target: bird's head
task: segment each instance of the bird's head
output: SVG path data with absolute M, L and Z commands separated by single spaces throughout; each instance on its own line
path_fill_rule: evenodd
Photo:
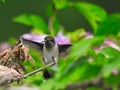
M 55 38 L 52 36 L 46 36 L 44 39 L 46 48 L 52 48 L 55 44 Z

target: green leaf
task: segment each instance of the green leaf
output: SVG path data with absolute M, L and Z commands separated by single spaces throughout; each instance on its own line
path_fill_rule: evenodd
M 98 55 L 94 56 L 94 62 L 91 63 L 98 66 L 102 66 L 106 64 L 107 62 L 108 64 L 108 61 L 103 54 L 96 54 Z
M 103 21 L 101 23 L 97 30 L 96 35 L 96 36 L 100 35 L 98 36 L 107 36 L 113 34 L 113 35 L 117 35 L 120 30 L 120 14 L 116 14 L 112 15 L 108 17 Z
M 25 25 L 32 26 L 32 20 L 30 19 L 30 15 L 26 14 L 22 14 L 22 15 L 17 16 L 13 18 L 13 22 L 14 21 L 18 23 L 24 24 Z
M 43 81 L 42 73 L 40 72 L 36 74 L 34 74 L 34 75 L 29 77 L 29 78 L 23 80 L 22 83 L 22 84 L 26 84 L 26 82 L 31 86 L 39 86 Z
M 67 83 L 78 81 L 80 77 L 79 74 L 83 75 L 81 74 L 84 72 L 85 68 L 84 64 L 89 60 L 89 58 L 87 55 L 86 57 L 82 57 L 74 61 L 72 61 L 69 63 L 68 63 L 63 67 L 61 68 L 60 66 L 59 69 L 60 69 L 56 76 L 57 76 L 58 81 L 64 85 L 66 86 Z
M 54 87 L 56 83 L 53 79 L 51 80 L 52 79 L 48 80 L 41 85 L 40 88 L 42 90 L 54 90 Z
M 102 72 L 104 77 L 106 77 L 110 76 L 110 75 L 114 69 L 115 70 L 116 70 L 120 68 L 120 52 L 115 49 L 110 47 L 107 47 L 103 49 L 103 51 L 102 49 L 100 53 L 104 55 L 108 60 L 108 64 L 107 62 L 103 67 L 103 68 Z
M 96 30 L 98 26 L 97 22 L 100 22 L 105 19 L 106 15 L 106 11 L 102 8 L 100 6 L 88 3 L 83 3 L 85 2 L 81 3 L 76 3 L 75 6 L 79 11 L 79 12 L 83 14 L 83 15 L 88 21 L 91 25 L 94 30 Z
M 66 68 L 62 69 L 62 73 L 60 78 L 60 82 L 65 85 L 69 83 L 71 83 L 79 81 L 89 80 L 96 77 L 100 72 L 100 67 L 94 65 L 90 65 L 88 62 L 88 60 L 91 58 L 87 56 L 84 56 L 80 58 L 74 61 L 73 61 L 66 66 Z
M 85 55 L 90 49 L 92 45 L 96 46 L 94 45 L 100 45 L 104 39 L 104 37 L 92 37 L 94 38 L 90 38 L 86 39 L 86 38 L 75 43 L 73 45 L 71 49 L 71 52 L 69 56 L 71 58 L 77 57 L 80 56 L 78 57 Z
M 104 79 L 105 83 L 109 85 L 119 85 L 120 83 L 120 74 L 114 75 L 113 74 L 108 77 Z
M 79 56 L 79 57 L 86 54 L 86 53 L 90 48 L 91 47 L 93 42 L 93 38 L 89 38 L 91 39 L 84 39 L 80 41 L 77 42 L 72 46 L 70 56 L 69 54 L 70 58 L 71 58 Z
M 102 72 L 104 77 L 108 77 L 112 72 L 112 71 L 117 69 L 120 68 L 120 57 L 113 59 L 111 59 L 112 61 L 103 66 L 103 68 Z
M 83 71 L 83 75 L 82 73 L 79 80 L 81 81 L 88 80 L 95 78 L 100 74 L 101 68 L 99 66 L 87 64 L 86 64 L 85 68 L 86 66 L 84 73 Z
M 13 19 L 15 22 L 20 23 L 25 25 L 32 26 L 32 28 L 36 29 L 41 30 L 46 33 L 48 34 L 49 33 L 48 28 L 45 22 L 40 16 L 34 15 L 23 14 L 18 16 L 17 16 L 14 18 Z
M 85 90 L 104 90 L 102 88 L 98 87 L 87 87 L 87 89 Z
M 57 10 L 62 9 L 64 8 L 68 5 L 67 0 L 53 0 L 53 2 L 55 5 L 56 9 L 59 9 Z
M 81 28 L 77 29 L 73 32 L 67 32 L 67 34 L 70 38 L 70 39 L 73 43 L 78 41 L 86 35 L 86 32 L 84 28 Z
M 65 67 L 67 68 L 64 69 L 64 73 L 63 70 L 64 67 L 63 66 L 61 70 L 63 73 L 62 76 L 60 71 L 60 78 L 62 78 L 68 76 L 68 73 L 70 76 L 70 72 L 71 73 L 78 67 L 84 64 L 88 61 L 89 57 L 87 56 L 83 57 L 82 57 L 78 59 L 67 64 L 66 65 Z
M 100 54 L 102 54 L 106 57 L 109 58 L 115 58 L 119 56 L 120 54 L 120 52 L 115 49 L 111 47 L 108 46 L 104 48 L 100 51 Z
M 5 3 L 5 0 L 0 0 L 4 3 Z

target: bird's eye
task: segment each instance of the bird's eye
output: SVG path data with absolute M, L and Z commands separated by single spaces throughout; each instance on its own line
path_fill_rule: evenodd
M 54 42 L 54 40 L 50 40 L 53 42 Z

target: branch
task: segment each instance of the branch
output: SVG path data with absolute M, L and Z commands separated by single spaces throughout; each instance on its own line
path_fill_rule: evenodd
M 40 68 L 29 73 L 24 75 L 23 78 L 27 78 L 27 77 L 37 73 L 46 69 L 47 67 L 52 66 L 56 64 L 56 62 L 52 62 L 54 63 L 51 63 L 47 65 L 42 68 Z
M 18 82 L 23 79 L 27 78 L 27 77 L 37 73 L 46 69 L 46 68 L 56 64 L 56 62 L 52 62 L 54 63 L 51 63 L 47 65 L 42 68 L 40 68 L 29 73 L 24 75 L 21 79 L 17 79 L 13 80 L 8 83 L 1 84 L 3 85 L 10 84 L 16 81 Z

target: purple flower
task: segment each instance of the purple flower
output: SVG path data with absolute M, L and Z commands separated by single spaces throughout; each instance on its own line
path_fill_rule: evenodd
M 63 36 L 63 32 L 58 32 L 57 36 L 55 38 L 57 43 L 60 44 L 70 44 L 70 40 L 69 37 L 68 37 L 64 35 Z
M 25 39 L 28 39 L 29 40 L 41 43 L 43 40 L 44 42 L 44 39 L 46 35 L 40 34 L 42 35 L 36 34 L 24 34 L 21 36 Z
M 113 40 L 107 39 L 104 41 L 104 45 L 109 46 L 119 51 L 120 51 L 120 47 L 116 44 L 115 43 Z
M 94 49 L 96 53 L 100 53 L 98 52 L 107 46 L 104 45 L 100 45 L 102 46 L 96 47 Z
M 86 38 L 93 38 L 93 34 L 89 32 L 88 31 L 85 35 Z
M 38 34 L 24 34 L 21 36 L 25 39 L 26 39 L 37 42 L 42 43 L 40 42 L 44 41 L 44 38 L 48 35 L 40 34 L 42 35 Z M 68 37 L 64 35 L 63 34 L 62 32 L 58 32 L 57 37 L 56 35 L 55 39 L 58 44 L 70 44 L 70 40 L 69 37 Z
M 114 41 L 108 38 L 108 39 L 105 40 L 103 44 L 104 45 L 102 45 L 99 47 L 95 47 L 95 51 L 99 51 L 107 46 L 109 46 L 119 51 L 120 51 L 120 47 L 116 44 L 115 43 Z M 93 36 L 93 34 L 89 32 L 87 32 L 85 36 L 85 38 L 92 38 Z
M 115 75 L 117 75 L 119 73 L 118 70 L 114 70 L 111 72 Z
M 110 39 L 106 39 L 103 44 L 104 45 L 98 46 L 100 47 L 95 47 L 94 49 L 97 53 L 101 50 L 107 46 L 109 46 L 119 51 L 120 51 L 120 47 L 116 44 L 115 43 L 114 41 Z

